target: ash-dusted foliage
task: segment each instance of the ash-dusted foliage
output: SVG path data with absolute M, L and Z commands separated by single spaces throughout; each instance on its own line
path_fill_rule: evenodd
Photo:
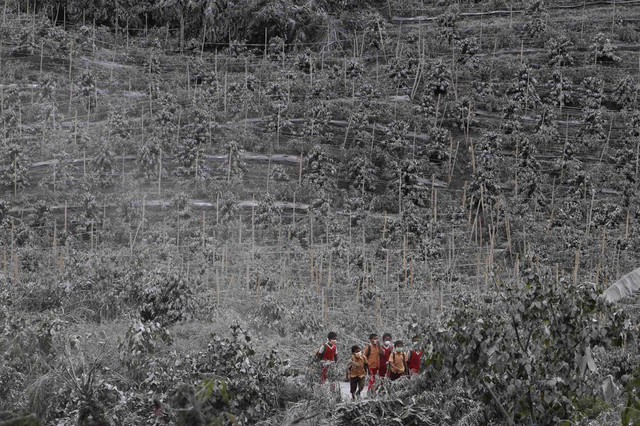
M 405 386 L 399 386 L 395 393 L 388 397 L 366 400 L 358 404 L 342 404 L 337 407 L 337 424 L 346 426 L 351 425 L 363 426 L 372 425 L 423 425 L 427 426 L 444 424 L 460 426 L 477 426 L 487 424 L 487 413 L 481 402 L 467 394 L 461 381 L 445 389 L 439 390 L 420 389 L 429 381 L 423 377 Z
M 576 406 L 578 399 L 603 399 L 598 387 L 602 381 L 594 355 L 595 351 L 621 345 L 627 334 L 623 312 L 606 303 L 592 285 L 570 283 L 563 280 L 557 282 L 549 276 L 541 276 L 528 269 L 518 281 L 480 299 L 464 297 L 457 301 L 442 327 L 433 336 L 436 366 L 450 374 L 453 379 L 465 377 L 478 393 L 491 399 L 508 422 L 549 424 L 582 416 Z
M 281 360 L 275 350 L 258 357 L 252 347 L 252 337 L 237 324 L 231 326 L 231 336 L 213 335 L 207 349 L 192 359 L 194 372 L 201 380 L 195 383 L 179 385 L 173 392 L 171 405 L 178 415 L 176 424 L 184 426 L 218 424 L 231 424 L 248 425 L 275 413 L 283 402 L 280 398 L 280 393 L 285 382 L 285 377 L 291 373 L 288 361 Z
M 143 279 L 144 285 L 144 289 L 142 295 L 142 305 L 140 309 L 141 318 L 145 321 L 157 321 L 165 325 L 174 323 L 180 321 L 189 317 L 192 304 L 192 293 L 193 283 L 189 283 L 182 273 L 174 269 L 162 267 L 158 267 L 157 269 L 145 275 Z

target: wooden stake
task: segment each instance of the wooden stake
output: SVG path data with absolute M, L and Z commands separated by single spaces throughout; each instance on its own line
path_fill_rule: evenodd
M 578 274 L 580 263 L 580 248 L 577 248 L 575 254 L 574 264 L 573 279 L 574 285 L 578 285 Z
M 43 56 L 44 42 L 44 38 L 41 43 L 41 47 L 40 62 L 40 75 L 42 74 L 43 68 Z
M 158 174 L 158 195 L 161 196 L 161 191 L 162 171 L 162 148 L 160 147 L 159 157 Z

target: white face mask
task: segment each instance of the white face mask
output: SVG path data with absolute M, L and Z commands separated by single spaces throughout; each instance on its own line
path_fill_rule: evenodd
M 391 346 L 391 342 L 387 340 L 384 341 L 384 346 L 387 347 Z

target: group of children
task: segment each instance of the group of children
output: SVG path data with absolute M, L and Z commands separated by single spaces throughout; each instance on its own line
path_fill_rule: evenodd
M 419 336 L 413 336 L 412 345 L 407 352 L 401 339 L 392 343 L 392 335 L 388 333 L 383 334 L 382 344 L 377 334 L 373 333 L 369 335 L 369 342 L 363 350 L 357 345 L 352 346 L 351 350 L 352 354 L 347 369 L 347 377 L 350 383 L 350 392 L 353 400 L 359 397 L 365 385 L 367 374 L 369 378 L 367 393 L 375 392 L 376 386 L 376 375 L 380 378 L 388 377 L 392 381 L 408 375 L 420 373 L 424 352 Z M 329 332 L 327 340 L 316 353 L 317 358 L 322 361 L 321 384 L 327 381 L 329 369 L 338 362 L 337 341 L 337 333 Z

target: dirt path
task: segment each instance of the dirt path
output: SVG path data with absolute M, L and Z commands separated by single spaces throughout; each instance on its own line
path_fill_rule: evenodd
M 349 401 L 351 400 L 350 387 L 350 383 L 348 382 L 341 381 L 340 383 L 339 381 L 341 393 L 345 401 Z M 362 392 L 362 398 L 366 398 L 367 396 L 367 387 L 365 384 L 365 388 Z

